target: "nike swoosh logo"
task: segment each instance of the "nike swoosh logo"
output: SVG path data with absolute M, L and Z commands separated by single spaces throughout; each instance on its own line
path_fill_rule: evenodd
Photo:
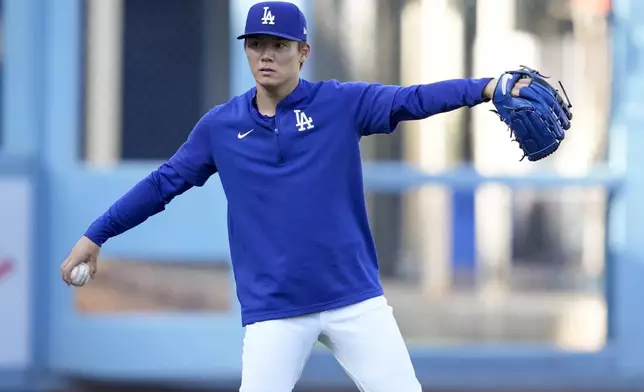
M 508 84 L 511 79 L 512 79 L 512 75 L 508 74 L 504 74 L 501 81 L 502 85 L 501 86 L 502 93 L 503 95 L 507 95 Z
M 251 129 L 251 130 L 243 134 L 241 132 L 237 134 L 238 139 L 242 139 L 255 130 L 253 129 Z

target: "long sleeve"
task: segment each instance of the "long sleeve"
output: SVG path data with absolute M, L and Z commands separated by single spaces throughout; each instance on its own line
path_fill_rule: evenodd
M 486 101 L 483 96 L 483 90 L 491 79 L 455 79 L 435 83 L 405 87 L 396 92 L 390 112 L 390 121 L 394 126 L 402 121 L 423 119 L 437 114 L 444 113 L 464 107 L 472 107 Z
M 175 197 L 185 192 L 193 186 L 177 173 L 170 164 L 165 163 L 138 183 L 124 195 L 109 207 L 107 211 L 90 225 L 84 235 L 100 246 L 104 244 L 107 240 L 139 225 L 152 216 L 164 210 L 166 205 Z
M 418 120 L 464 107 L 471 107 L 486 101 L 483 95 L 484 88 L 492 78 L 482 79 L 456 79 L 427 84 L 404 87 L 400 86 L 363 83 L 351 83 L 350 87 L 358 92 L 355 101 L 356 118 L 361 136 L 379 133 L 392 133 L 400 121 Z
M 168 161 L 139 182 L 124 195 L 109 207 L 107 211 L 90 225 L 84 235 L 100 246 L 104 244 L 107 240 L 135 227 L 142 223 L 152 216 L 164 210 L 166 205 L 171 202 L 173 198 L 185 192 L 194 186 L 203 186 L 209 177 L 217 171 L 211 151 L 210 136 L 212 129 L 212 120 L 208 114 L 200 120 L 191 133 L 188 139 Z

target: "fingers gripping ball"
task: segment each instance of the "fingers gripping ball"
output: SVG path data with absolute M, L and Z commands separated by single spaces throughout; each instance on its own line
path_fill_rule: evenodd
M 71 281 L 73 285 L 79 287 L 85 285 L 89 279 L 90 275 L 90 266 L 86 263 L 81 263 L 73 268 L 71 272 Z
M 546 77 L 535 70 L 522 66 L 519 70 L 505 72 L 499 79 L 494 92 L 492 102 L 495 108 L 493 112 L 497 113 L 502 121 L 508 125 L 512 136 L 518 143 L 524 154 L 523 158 L 527 157 L 529 161 L 535 161 L 543 159 L 556 151 L 565 137 L 565 131 L 570 130 L 572 117 L 571 105 L 562 83 L 558 82 L 566 99 L 565 101 L 557 90 L 546 81 Z M 530 80 L 528 86 L 520 88 L 518 96 L 511 95 L 512 89 L 518 81 L 526 78 Z

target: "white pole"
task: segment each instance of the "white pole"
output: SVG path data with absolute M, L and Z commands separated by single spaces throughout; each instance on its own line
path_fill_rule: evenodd
M 123 0 L 92 0 L 87 2 L 87 15 L 88 19 L 86 51 L 87 55 L 86 98 L 86 151 L 87 163 L 99 166 L 115 165 L 120 157 L 121 126 L 122 70 Z
M 403 12 L 402 35 L 402 79 L 404 85 L 427 83 L 464 76 L 463 55 L 464 21 L 458 10 L 454 9 L 447 0 L 423 0 L 418 3 L 410 3 Z M 419 273 L 422 290 L 428 297 L 439 297 L 449 292 L 452 274 L 450 190 L 442 186 L 429 185 L 406 197 L 405 236 L 408 242 L 404 248 L 411 250 L 411 259 L 416 260 L 420 263 Z M 459 126 L 461 112 L 454 112 L 404 124 L 405 160 L 422 169 L 431 172 L 440 172 L 448 168 L 453 158 L 452 147 L 455 131 Z

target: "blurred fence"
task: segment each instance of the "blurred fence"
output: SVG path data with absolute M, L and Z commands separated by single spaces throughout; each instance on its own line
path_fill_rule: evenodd
M 644 22 L 644 5 L 626 0 L 296 0 L 308 16 L 313 55 L 304 68 L 304 78 L 358 80 L 407 85 L 452 78 L 494 76 L 525 63 L 564 83 L 575 113 L 574 126 L 558 154 L 540 163 L 519 162 L 520 152 L 501 122 L 483 106 L 405 124 L 393 135 L 366 137 L 362 145 L 370 217 L 381 260 L 382 277 L 422 381 L 429 387 L 566 387 L 644 385 L 643 317 L 638 307 L 644 273 L 639 235 L 644 229 L 638 206 L 644 192 L 640 165 L 642 84 L 640 24 Z M 104 246 L 100 277 L 88 287 L 73 291 L 59 282 L 58 266 L 86 226 L 119 196 L 177 149 L 203 112 L 254 85 L 237 37 L 252 0 L 3 0 L 2 9 L 0 183 L 15 187 L 0 194 L 5 209 L 0 210 L 0 312 L 6 320 L 0 347 L 0 385 L 9 388 L 69 377 L 116 380 L 197 380 L 232 383 L 239 377 L 242 332 L 228 262 L 225 198 L 216 177 L 173 202 L 167 211 Z M 351 384 L 326 351 L 315 350 L 301 383 L 330 386 Z M 79 333 L 93 343 L 69 350 L 69 338 Z M 30 198 L 24 211 L 25 198 L 10 192 L 27 185 Z M 18 231 L 15 221 L 28 222 L 26 230 Z

